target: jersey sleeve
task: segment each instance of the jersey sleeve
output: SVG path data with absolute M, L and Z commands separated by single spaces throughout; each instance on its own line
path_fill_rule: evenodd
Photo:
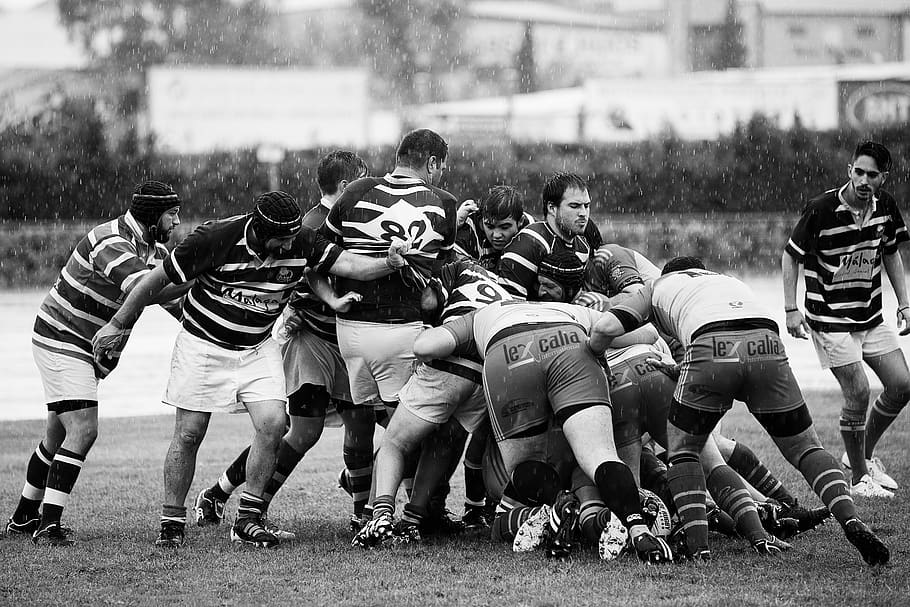
M 606 313 L 611 313 L 619 320 L 626 332 L 633 330 L 641 326 L 650 320 L 651 316 L 651 302 L 653 291 L 653 282 L 648 282 L 643 289 L 624 297 L 618 301 L 615 301 L 613 307 Z
M 644 284 L 645 280 L 639 271 L 633 252 L 626 248 L 615 245 L 604 245 L 598 249 L 598 254 L 593 255 L 585 273 L 585 286 L 586 290 L 613 296 L 631 286 Z
M 806 255 L 814 250 L 818 234 L 817 225 L 818 211 L 810 204 L 804 211 L 796 225 L 793 229 L 789 239 L 785 247 L 785 251 L 798 261 L 802 261 Z
M 477 222 L 474 217 L 478 215 L 476 212 L 467 218 L 465 222 L 456 230 L 455 250 L 456 254 L 461 257 L 466 257 L 475 260 L 479 259 L 480 253 Z
M 457 349 L 463 348 L 474 343 L 474 333 L 473 328 L 476 312 L 471 312 L 446 322 L 439 327 L 449 332 L 455 340 Z
M 309 227 L 303 226 L 295 242 L 299 244 L 299 254 L 307 259 L 307 266 L 321 273 L 328 273 L 343 251 L 341 247 L 337 246 Z
M 195 278 L 206 271 L 218 266 L 228 253 L 231 243 L 223 242 L 223 238 L 219 238 L 221 232 L 215 229 L 215 224 L 206 222 L 181 241 L 164 261 L 164 270 L 170 280 L 175 284 L 182 284 Z
M 889 227 L 885 234 L 884 249 L 884 253 L 890 255 L 897 252 L 900 244 L 910 239 L 910 236 L 901 214 L 898 206 L 893 198 L 889 195 L 887 198 L 888 210 L 890 218 Z
M 500 281 L 503 287 L 512 295 L 526 300 L 537 279 L 539 261 L 546 255 L 546 250 L 536 233 L 529 229 L 524 229 L 516 235 L 504 250 L 500 263 Z
M 96 271 L 106 277 L 124 293 L 128 292 L 139 280 L 143 276 L 150 271 L 149 267 L 139 256 L 134 244 L 121 236 L 115 235 L 100 240 L 93 249 L 91 262 Z

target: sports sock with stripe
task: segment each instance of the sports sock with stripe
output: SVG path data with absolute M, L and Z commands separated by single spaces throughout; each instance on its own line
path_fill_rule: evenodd
M 706 486 L 716 501 L 718 506 L 732 517 L 736 523 L 737 532 L 742 536 L 751 541 L 763 540 L 768 536 L 763 527 L 754 502 L 748 490 L 740 477 L 730 466 L 723 465 L 715 468 L 707 478 Z
M 275 495 L 280 489 L 286 481 L 288 477 L 303 457 L 305 455 L 297 451 L 286 441 L 282 439 L 279 445 L 275 472 L 267 483 L 263 493 L 263 498 L 266 502 L 270 503 Z
M 708 548 L 708 526 L 706 514 L 706 482 L 698 456 L 694 454 L 682 453 L 672 458 L 668 472 L 668 483 L 673 495 L 679 517 L 683 525 L 688 550 L 690 554 L 695 554 Z
M 803 455 L 799 460 L 798 469 L 837 521 L 843 524 L 856 516 L 856 508 L 850 493 L 848 483 L 835 458 L 827 451 L 819 447 Z
M 766 496 L 774 499 L 785 505 L 796 506 L 796 499 L 788 492 L 786 488 L 759 459 L 751 449 L 737 441 L 727 462 L 729 466 L 761 493 Z
M 26 478 L 17 507 L 12 517 L 15 522 L 24 522 L 39 516 L 39 507 L 44 497 L 46 485 L 48 478 L 48 473 L 53 457 L 40 442 L 28 461 L 26 472 Z
M 84 463 L 85 456 L 68 450 L 61 447 L 57 452 L 49 467 L 42 510 L 41 529 L 52 523 L 59 523 L 64 509 Z

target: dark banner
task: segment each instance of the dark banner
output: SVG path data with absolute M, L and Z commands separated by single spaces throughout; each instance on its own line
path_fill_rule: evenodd
M 839 81 L 840 104 L 839 109 L 839 124 L 843 127 L 848 127 L 858 130 L 865 130 L 870 128 L 900 126 L 910 123 L 910 82 L 899 80 L 879 80 L 875 81 Z

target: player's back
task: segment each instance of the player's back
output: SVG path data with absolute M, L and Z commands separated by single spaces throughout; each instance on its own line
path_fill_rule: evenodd
M 700 269 L 687 269 L 662 276 L 654 282 L 651 301 L 654 319 L 660 327 L 680 340 L 684 346 L 688 346 L 695 331 L 704 326 L 716 322 L 749 319 L 766 319 L 773 322 L 771 315 L 760 302 L 750 287 L 736 278 Z

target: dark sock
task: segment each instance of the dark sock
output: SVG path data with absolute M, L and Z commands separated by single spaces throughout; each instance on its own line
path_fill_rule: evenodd
M 624 463 L 608 461 L 599 465 L 595 472 L 595 483 L 607 507 L 614 512 L 627 528 L 637 525 L 646 525 L 641 512 L 641 506 L 638 489 L 631 471 Z
M 706 481 L 697 455 L 681 454 L 674 458 L 668 472 L 668 484 L 673 494 L 679 518 L 682 522 L 688 549 L 690 554 L 695 554 L 700 551 L 708 548 L 708 526 L 706 514 Z
M 304 454 L 297 451 L 288 443 L 284 440 L 281 440 L 278 451 L 276 469 L 266 486 L 263 494 L 263 498 L 270 503 L 275 495 L 280 489 L 286 481 L 288 477 L 303 457 Z
M 751 495 L 740 477 L 730 466 L 722 465 L 714 469 L 708 477 L 706 485 L 712 496 L 716 499 L 717 505 L 734 519 L 738 533 L 753 542 L 767 537 Z
M 47 483 L 43 502 L 41 526 L 43 528 L 52 523 L 59 523 L 64 509 L 84 463 L 85 456 L 60 447 L 57 452 L 48 470 Z
M 835 458 L 824 449 L 819 448 L 805 454 L 799 461 L 798 469 L 837 521 L 843 524 L 856 516 L 856 508 L 850 493 L 848 484 Z
M 53 457 L 44 447 L 43 443 L 39 443 L 36 449 L 32 454 L 27 465 L 26 478 L 17 507 L 12 517 L 15 522 L 25 522 L 30 519 L 39 517 L 39 508 L 44 496 L 49 470 Z
M 783 485 L 758 458 L 751 449 L 737 441 L 728 460 L 728 465 L 761 493 L 766 496 L 774 499 L 785 505 L 796 506 L 796 500 Z

